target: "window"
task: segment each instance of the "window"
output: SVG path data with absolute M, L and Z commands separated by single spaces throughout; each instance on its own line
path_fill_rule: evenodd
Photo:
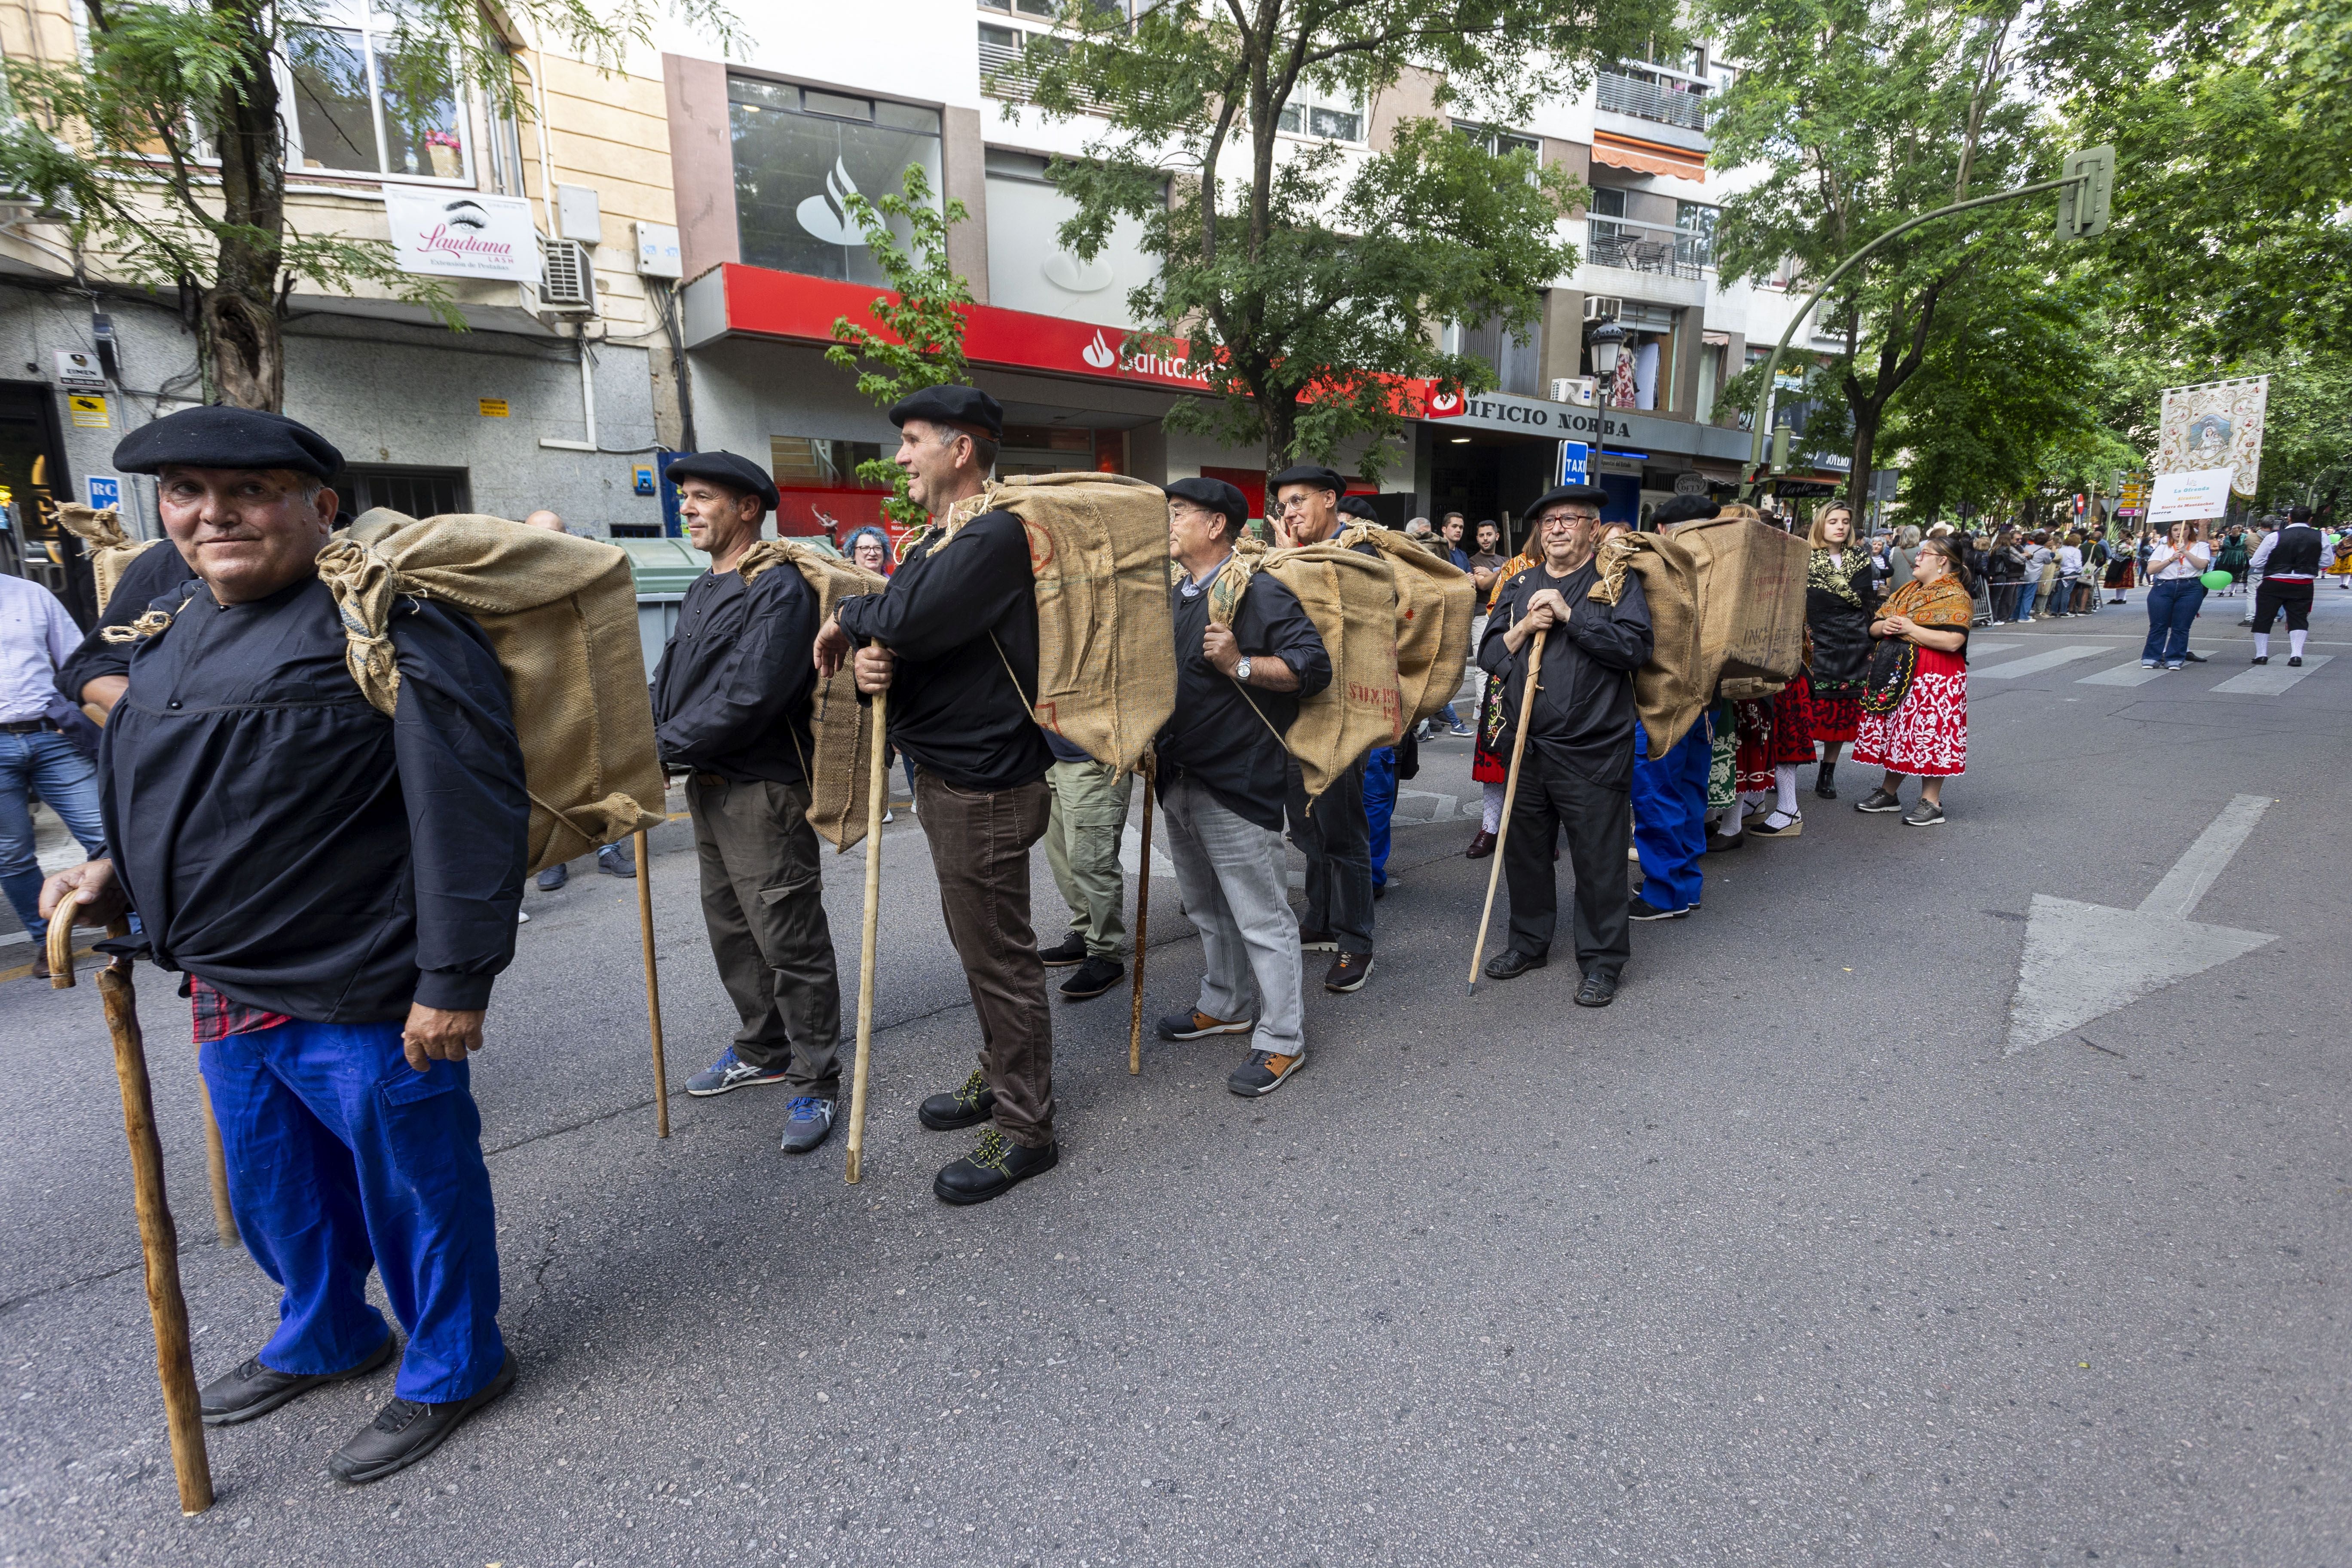
M 361 28 L 300 26 L 287 28 L 284 47 L 287 92 L 294 109 L 289 162 L 296 168 L 394 177 L 469 182 L 468 130 L 453 54 L 436 47 L 400 49 L 391 35 Z
M 1278 111 L 1277 127 L 1281 131 L 1328 140 L 1357 142 L 1363 141 L 1363 116 L 1360 106 L 1340 100 L 1314 101 L 1302 92 Z
M 344 510 L 355 517 L 370 509 L 385 508 L 418 519 L 472 510 L 467 468 L 355 467 L 347 468 L 330 487 L 337 492 Z
M 857 479 L 855 471 L 859 463 L 879 460 L 883 453 L 877 443 L 789 437 L 772 437 L 772 475 L 780 488 L 875 489 Z
M 940 119 L 936 110 L 738 76 L 730 78 L 730 121 L 742 259 L 749 264 L 820 277 L 877 284 L 887 281 L 868 255 L 863 230 L 849 217 L 846 198 L 898 191 L 908 165 L 924 168 L 936 198 L 941 185 Z
M 978 0 L 982 8 L 1002 12 L 1013 12 L 1049 19 L 1055 15 L 1055 0 Z
M 1540 163 L 1541 143 L 1538 138 L 1501 129 L 1458 121 L 1453 126 L 1456 132 L 1481 145 L 1491 154 L 1501 156 L 1517 152 L 1526 152 Z
M 1714 266 L 1714 241 L 1720 209 L 1703 204 L 1682 200 L 1677 205 L 1675 247 L 1677 261 L 1686 267 L 1707 268 Z

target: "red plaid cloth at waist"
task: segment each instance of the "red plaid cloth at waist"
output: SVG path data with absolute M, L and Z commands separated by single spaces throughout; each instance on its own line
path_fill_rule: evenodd
M 192 1005 L 194 1045 L 214 1043 L 236 1035 L 257 1032 L 290 1023 L 290 1017 L 234 1001 L 199 978 L 189 976 L 189 994 Z

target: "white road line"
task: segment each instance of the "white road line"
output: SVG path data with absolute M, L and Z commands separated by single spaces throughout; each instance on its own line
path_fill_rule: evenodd
M 2074 683 L 2122 687 L 2135 687 L 2158 679 L 2166 672 L 2159 668 L 2144 668 L 2137 661 L 2080 679 Z
M 2189 921 L 2196 906 L 2261 819 L 2272 801 L 2266 796 L 2237 795 L 2137 907 L 2140 913 Z
M 1971 684 L 1981 680 L 2008 679 L 2040 673 L 2080 658 L 2109 652 L 2105 647 L 2095 645 L 2067 645 L 1984 669 L 1971 668 L 1969 675 Z
M 2274 655 L 2269 666 L 2252 668 L 2210 689 L 2218 693 L 2272 696 L 2279 695 L 2330 660 L 2334 655 L 2306 655 L 2302 668 L 2289 668 L 2282 657 Z
M 1988 640 L 1972 638 L 1969 647 L 1971 656 L 2009 651 L 2029 646 L 2026 642 L 2008 640 Z

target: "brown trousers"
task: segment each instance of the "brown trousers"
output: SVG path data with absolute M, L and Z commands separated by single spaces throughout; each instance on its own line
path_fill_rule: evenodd
M 790 1064 L 786 1085 L 793 1095 L 838 1099 L 840 1006 L 837 968 L 824 901 L 816 836 L 804 816 L 810 797 L 806 786 L 759 781 L 731 783 L 710 773 L 691 775 L 686 790 L 696 838 L 703 912 L 720 977 L 742 1023 L 732 1042 L 739 1060 L 761 1069 Z
M 949 934 L 964 969 L 982 1034 L 980 1065 L 995 1097 L 994 1122 L 1008 1140 L 1038 1148 L 1053 1142 L 1052 1028 L 1045 976 L 1031 920 L 1030 850 L 1045 836 L 1051 809 L 1051 792 L 1044 781 L 986 794 L 960 790 L 919 766 L 915 787 L 919 818 L 929 842 Z

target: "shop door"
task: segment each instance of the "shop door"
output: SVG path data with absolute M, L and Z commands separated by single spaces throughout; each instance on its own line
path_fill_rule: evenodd
M 5 492 L 8 527 L 0 547 L 0 568 L 51 589 L 85 630 L 96 617 L 95 583 L 79 541 L 56 524 L 56 507 L 59 500 L 79 500 L 73 494 L 65 470 L 53 389 L 39 384 L 0 384 L 0 492 Z

